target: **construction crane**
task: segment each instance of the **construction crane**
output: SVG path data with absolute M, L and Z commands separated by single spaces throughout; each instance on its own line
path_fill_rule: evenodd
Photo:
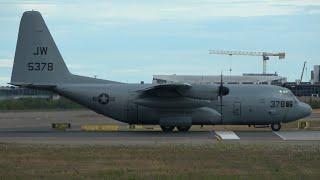
M 280 60 L 285 58 L 285 52 L 274 53 L 266 52 L 260 52 L 242 51 L 232 51 L 214 50 L 209 50 L 209 54 L 217 54 L 230 55 L 230 56 L 234 55 L 238 55 L 255 56 L 262 56 L 263 60 L 263 74 L 266 74 L 267 69 L 266 68 L 267 64 L 267 60 L 269 60 L 269 56 L 278 56 Z
M 307 61 L 305 61 L 303 67 L 300 79 L 300 82 L 302 82 L 303 77 L 306 65 Z

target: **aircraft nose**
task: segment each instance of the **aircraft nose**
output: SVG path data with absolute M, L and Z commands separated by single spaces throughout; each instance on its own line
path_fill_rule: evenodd
M 297 120 L 308 116 L 311 115 L 312 111 L 312 108 L 308 104 L 301 102 L 299 102 L 297 106 L 295 106 L 297 107 L 288 112 L 286 118 L 285 117 L 285 122 L 288 122 Z
M 300 118 L 306 117 L 310 115 L 311 115 L 312 111 L 312 110 L 311 106 L 305 103 L 301 102 L 299 104 L 299 108 L 301 112 L 301 116 L 303 116 Z

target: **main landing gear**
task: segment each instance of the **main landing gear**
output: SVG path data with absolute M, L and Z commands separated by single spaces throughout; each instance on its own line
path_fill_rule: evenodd
M 279 131 L 281 128 L 281 124 L 279 123 L 277 124 L 271 124 L 271 129 L 274 131 Z
M 160 126 L 163 132 L 172 132 L 175 127 L 173 126 L 168 126 L 162 125 Z
M 175 127 L 176 126 L 168 126 L 162 125 L 160 126 L 163 132 L 172 132 Z M 182 132 L 186 132 L 192 127 L 190 126 L 177 126 L 178 131 Z
M 190 126 L 177 126 L 177 129 L 181 132 L 186 132 L 192 127 Z

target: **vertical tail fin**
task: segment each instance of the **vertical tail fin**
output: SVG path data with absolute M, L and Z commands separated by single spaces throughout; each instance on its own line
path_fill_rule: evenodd
M 40 13 L 36 11 L 28 11 L 23 14 L 20 24 L 18 37 L 11 79 L 11 84 L 16 85 L 54 85 L 62 82 L 70 76 L 71 76 L 55 43 Z

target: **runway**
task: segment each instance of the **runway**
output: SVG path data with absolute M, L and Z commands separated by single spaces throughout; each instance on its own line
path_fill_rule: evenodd
M 280 132 L 272 132 L 269 128 L 261 129 L 250 128 L 246 126 L 210 126 L 202 128 L 198 127 L 193 127 L 190 132 L 182 132 L 162 133 L 157 125 L 157 129 L 149 130 L 148 129 L 128 130 L 128 128 L 121 129 L 120 131 L 98 132 L 89 132 L 81 131 L 81 125 L 86 124 L 115 124 L 122 127 L 128 125 L 97 114 L 91 111 L 83 110 L 80 111 L 58 111 L 36 112 L 1 112 L 0 121 L 0 143 L 16 143 L 39 144 L 53 144 L 76 145 L 144 145 L 171 144 L 189 144 L 194 145 L 207 144 L 211 144 L 223 142 L 238 143 L 281 143 L 285 142 L 294 143 L 320 143 L 320 128 L 312 128 L 308 130 L 298 130 L 296 122 L 284 125 Z M 72 124 L 72 128 L 65 131 L 55 130 L 51 128 L 51 123 L 60 123 L 67 122 Z M 311 117 L 318 119 L 318 112 Z M 315 125 L 319 124 L 319 120 L 317 120 Z
M 165 133 L 158 131 L 128 131 L 106 132 L 94 132 L 72 131 L 0 131 L 0 143 L 18 143 L 54 144 L 77 145 L 146 145 L 169 144 L 189 144 L 194 145 L 207 144 L 211 144 L 219 142 L 239 142 L 248 143 L 252 142 L 259 143 L 282 142 L 303 142 L 320 143 L 320 131 L 284 131 L 282 132 L 262 131 L 195 131 L 180 133 L 182 132 Z

